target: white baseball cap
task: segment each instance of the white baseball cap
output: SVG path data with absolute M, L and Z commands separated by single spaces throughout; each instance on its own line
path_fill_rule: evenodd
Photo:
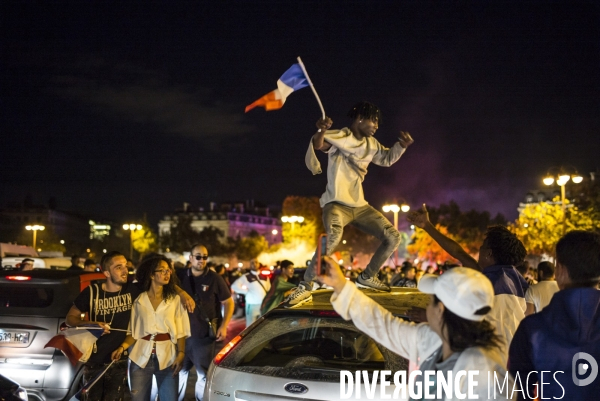
M 493 307 L 494 292 L 493 287 L 489 279 L 480 272 L 470 268 L 461 267 L 457 267 L 449 270 L 440 275 L 427 274 L 423 275 L 418 284 L 418 288 L 421 292 L 429 294 L 435 294 L 440 301 L 452 312 L 462 318 L 473 321 L 483 321 L 484 315 L 475 313 L 485 307 Z

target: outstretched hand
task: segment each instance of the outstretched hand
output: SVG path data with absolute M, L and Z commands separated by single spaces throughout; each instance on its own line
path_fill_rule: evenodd
M 321 283 L 333 288 L 335 293 L 338 294 L 342 291 L 347 281 L 338 263 L 334 261 L 331 257 L 327 256 L 323 256 L 323 261 L 325 264 L 326 269 L 326 273 L 317 277 L 316 280 Z
M 418 227 L 423 229 L 429 222 L 429 216 L 425 204 L 423 204 L 421 208 L 416 210 L 410 211 L 407 216 L 407 220 L 412 224 Z
M 321 119 L 317 121 L 316 125 L 319 130 L 319 132 L 324 132 L 327 130 L 332 126 L 333 122 L 331 118 L 329 117 L 325 117 L 325 119 Z
M 401 146 L 406 149 L 407 148 L 414 143 L 414 140 L 408 132 L 401 131 L 398 140 Z

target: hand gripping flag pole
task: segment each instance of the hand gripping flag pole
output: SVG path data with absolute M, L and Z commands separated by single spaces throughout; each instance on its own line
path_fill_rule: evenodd
M 305 87 L 310 86 L 316 98 L 322 113 L 323 120 L 325 117 L 325 112 L 321 101 L 308 75 L 302 60 L 298 57 L 298 63 L 291 66 L 280 78 L 277 82 L 277 89 L 265 95 L 245 108 L 245 113 L 258 106 L 264 107 L 266 111 L 276 110 L 281 108 L 290 94 Z

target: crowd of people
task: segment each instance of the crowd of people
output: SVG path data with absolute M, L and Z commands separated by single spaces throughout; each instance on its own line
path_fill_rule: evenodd
M 521 241 L 504 226 L 488 227 L 476 259 L 456 242 L 439 231 L 430 221 L 426 206 L 408 213 L 409 222 L 422 229 L 459 264 L 430 265 L 425 268 L 406 262 L 395 268 L 382 266 L 399 244 L 401 235 L 384 216 L 365 201 L 362 186 L 370 162 L 385 167 L 393 165 L 414 141 L 408 132 L 402 132 L 392 147 L 386 148 L 373 138 L 382 119 L 378 106 L 361 101 L 350 110 L 351 126 L 331 131 L 332 121 L 327 117 L 317 121 L 317 131 L 310 140 L 305 159 L 306 166 L 314 175 L 323 172 L 314 151 L 319 150 L 328 155 L 327 188 L 320 200 L 327 239 L 324 257 L 316 251 L 298 286 L 290 282 L 295 273 L 291 261 L 282 261 L 271 280 L 260 275 L 260 264 L 253 259 L 249 271 L 229 275 L 224 267 L 207 265 L 208 251 L 202 244 L 192 247 L 187 268 L 177 270 L 159 255 L 149 255 L 136 271 L 137 283 L 127 282 L 127 261 L 123 255 L 112 252 L 103 257 L 99 267 L 108 279 L 105 284 L 84 290 L 67 316 L 68 325 L 82 325 L 82 312 L 106 329 L 106 334 L 98 341 L 96 350 L 86 365 L 86 377 L 112 360 L 117 361 L 107 379 L 91 399 L 121 400 L 124 392 L 128 353 L 132 396 L 147 400 L 150 395 L 144 387 L 152 375 L 157 376 L 158 392 L 166 397 L 177 395 L 182 400 L 189 369 L 195 365 L 198 375 L 195 392 L 197 399 L 202 399 L 206 371 L 215 341 L 225 338 L 234 307 L 231 291 L 245 295 L 246 324 L 250 325 L 260 316 L 276 306 L 294 308 L 310 301 L 314 290 L 323 285 L 333 289 L 332 306 L 343 319 L 351 319 L 358 328 L 389 349 L 409 360 L 413 369 L 440 371 L 447 380 L 453 372 L 468 371 L 484 372 L 472 390 L 481 399 L 489 399 L 490 388 L 498 390 L 498 399 L 559 399 L 594 400 L 600 392 L 600 381 L 593 382 L 598 372 L 596 357 L 600 359 L 600 233 L 573 231 L 563 236 L 556 246 L 555 264 L 543 261 L 534 270 L 525 261 L 527 251 Z M 344 271 L 331 257 L 349 223 L 382 242 L 363 271 Z M 416 288 L 431 296 L 427 310 L 411 312 L 411 323 L 395 317 L 356 288 L 361 287 L 373 291 L 389 292 L 393 286 Z M 164 312 L 165 319 L 189 319 L 188 323 L 157 323 L 152 318 L 152 310 Z M 120 299 L 119 308 L 106 309 L 107 302 L 98 302 L 112 297 Z M 506 378 L 508 386 L 499 389 L 490 377 Z M 584 375 L 579 360 L 586 360 L 594 374 Z M 327 266 L 325 275 L 315 269 L 318 258 Z M 463 394 L 467 392 L 467 380 L 457 384 Z M 555 380 L 544 378 L 544 372 L 553 372 Z M 422 386 L 432 386 L 424 379 Z M 166 368 L 174 379 L 167 377 Z

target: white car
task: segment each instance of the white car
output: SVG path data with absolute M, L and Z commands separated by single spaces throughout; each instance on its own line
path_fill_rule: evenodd
M 384 347 L 374 339 L 359 331 L 352 322 L 343 320 L 333 309 L 329 301 L 332 290 L 313 291 L 313 301 L 292 309 L 276 308 L 262 317 L 227 344 L 212 362 L 207 375 L 204 400 L 213 401 L 239 400 L 252 401 L 294 401 L 302 399 L 331 401 L 340 399 L 340 371 L 407 371 L 408 361 Z M 364 289 L 364 293 L 397 316 L 408 319 L 408 310 L 412 307 L 426 308 L 430 297 L 412 288 L 393 288 L 389 294 Z M 375 395 L 380 393 L 379 383 Z

